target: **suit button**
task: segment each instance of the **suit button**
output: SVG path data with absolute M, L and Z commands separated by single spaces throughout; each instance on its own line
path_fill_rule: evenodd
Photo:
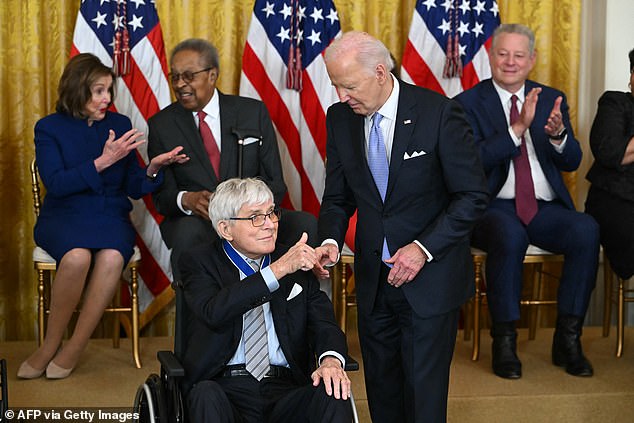
M 374 255 L 378 257 L 379 255 L 379 254 L 378 250 L 374 250 L 373 253 Z

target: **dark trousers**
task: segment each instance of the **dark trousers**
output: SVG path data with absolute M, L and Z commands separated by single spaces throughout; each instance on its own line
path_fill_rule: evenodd
M 251 376 L 239 376 L 237 377 L 223 377 L 212 380 L 199 382 L 192 388 L 187 398 L 189 416 L 191 422 L 236 423 L 302 423 L 306 422 L 333 423 L 349 423 L 353 420 L 350 400 L 337 399 L 326 394 L 323 383 L 315 387 L 309 384 L 300 386 L 289 380 L 280 378 L 266 378 L 259 382 Z
M 613 269 L 621 278 L 628 279 L 634 276 L 634 201 L 628 201 L 598 187 L 591 186 L 586 201 L 586 212 L 594 217 L 600 227 L 600 233 L 601 243 Z
M 557 297 L 559 314 L 584 317 L 596 282 L 599 247 L 599 228 L 595 220 L 590 216 L 567 208 L 557 201 L 548 202 L 538 201 L 538 213 L 528 226 L 524 226 L 519 220 L 515 212 L 515 201 L 495 199 L 491 203 L 484 216 L 474 229 L 472 237 L 473 245 L 487 252 L 486 269 L 487 299 L 493 322 L 504 322 L 515 321 L 520 318 L 520 303 L 522 287 L 523 261 L 527 246 L 531 244 L 554 253 L 563 254 L 565 259 Z
M 453 310 L 445 314 L 428 318 L 422 318 L 413 311 L 403 293 L 402 288 L 394 288 L 387 283 L 388 268 L 382 265 L 376 301 L 372 310 L 366 310 L 359 303 L 358 327 L 364 367 L 365 382 L 372 423 L 393 423 L 398 422 L 437 423 L 446 421 L 448 387 L 450 366 L 456 338 L 459 310 Z

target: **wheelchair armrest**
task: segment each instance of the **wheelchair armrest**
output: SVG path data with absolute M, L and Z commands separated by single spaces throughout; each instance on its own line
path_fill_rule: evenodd
M 346 362 L 344 370 L 347 371 L 358 371 L 359 369 L 359 363 L 353 358 L 351 356 L 347 356 L 346 358 Z
M 184 369 L 172 351 L 157 351 L 157 357 L 165 374 L 170 377 L 183 377 L 185 373 Z

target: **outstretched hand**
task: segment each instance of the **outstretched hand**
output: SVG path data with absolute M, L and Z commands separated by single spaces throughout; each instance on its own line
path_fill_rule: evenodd
M 189 161 L 189 157 L 185 154 L 178 154 L 183 150 L 183 146 L 178 146 L 168 152 L 163 153 L 155 157 L 151 160 L 147 170 L 148 175 L 156 174 L 161 167 L 170 165 L 174 163 L 181 164 Z
M 332 266 L 336 264 L 339 253 L 337 246 L 331 243 L 326 243 L 321 246 L 316 248 L 315 251 L 317 255 L 318 261 L 313 268 L 313 272 L 318 279 L 324 279 L 329 277 L 329 272 L 327 268 Z
M 109 130 L 109 136 L 105 144 L 101 155 L 94 161 L 96 169 L 99 172 L 111 166 L 129 154 L 133 150 L 145 143 L 145 139 L 138 139 L 144 135 L 135 128 L 133 128 L 115 140 L 115 133 L 113 130 Z

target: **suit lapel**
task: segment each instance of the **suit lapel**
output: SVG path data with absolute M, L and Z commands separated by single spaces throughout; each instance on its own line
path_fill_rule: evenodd
M 386 202 L 389 197 L 393 189 L 406 152 L 412 138 L 413 131 L 417 122 L 415 108 L 416 103 L 414 97 L 410 95 L 409 87 L 401 81 L 399 81 L 400 89 L 397 112 L 394 130 L 394 135 L 390 160 L 388 185 L 386 195 Z
M 501 133 L 508 132 L 508 126 L 506 116 L 499 97 L 490 78 L 482 87 L 481 96 L 482 99 L 481 104 L 485 105 L 490 124 L 495 128 L 496 132 Z
M 240 111 L 235 107 L 235 103 L 228 102 L 226 96 L 217 90 L 219 97 L 220 123 L 221 131 L 221 145 L 220 180 L 223 181 L 230 177 L 230 170 L 237 167 L 232 162 L 237 160 L 238 153 L 237 150 L 237 138 L 233 135 L 232 130 L 235 125 L 235 119 L 239 115 Z
M 218 183 L 210 161 L 204 146 L 204 144 L 191 112 L 185 109 L 177 103 L 176 114 L 174 121 L 176 126 L 182 135 L 183 144 L 187 145 L 192 152 L 192 155 L 196 162 L 200 163 L 210 178 L 214 181 L 214 185 Z
M 379 192 L 374 181 L 367 159 L 366 138 L 364 124 L 365 126 L 365 116 L 355 114 L 350 108 L 350 112 L 354 118 L 351 122 L 350 127 L 350 138 L 353 151 L 352 156 L 357 162 L 358 169 L 362 169 L 365 174 L 365 178 L 369 183 L 368 187 L 372 195 L 376 195 L 379 201 L 381 201 Z

